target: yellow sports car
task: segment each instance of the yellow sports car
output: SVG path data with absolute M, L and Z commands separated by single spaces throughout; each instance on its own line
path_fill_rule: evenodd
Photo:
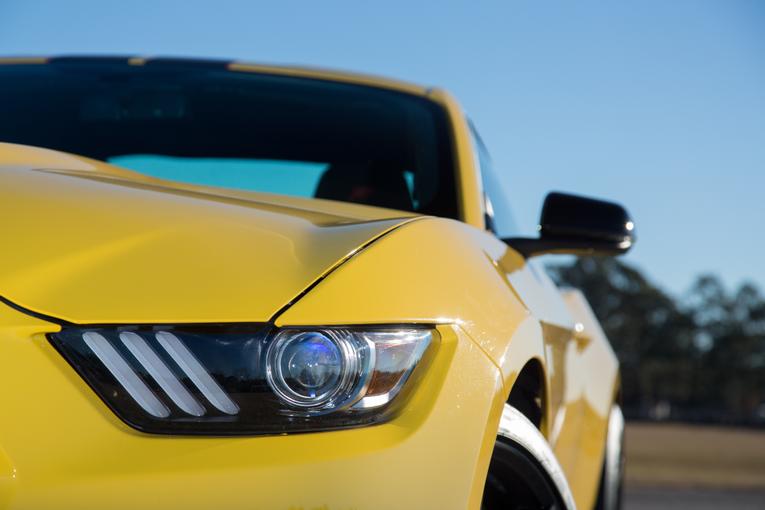
M 618 508 L 620 501 L 623 420 L 619 407 L 619 364 L 587 302 L 579 291 L 558 289 L 532 257 L 546 253 L 621 253 L 631 248 L 634 226 L 623 208 L 615 204 L 556 192 L 545 198 L 538 238 L 518 238 L 485 147 L 456 102 L 445 91 L 361 75 L 231 62 L 171 59 L 61 57 L 0 59 L 0 431 L 0 509 L 383 509 Z

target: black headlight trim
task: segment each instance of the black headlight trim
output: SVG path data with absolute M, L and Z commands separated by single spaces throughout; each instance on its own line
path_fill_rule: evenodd
M 48 334 L 49 341 L 115 415 L 131 427 L 146 433 L 180 435 L 261 435 L 312 432 L 373 425 L 391 419 L 406 396 L 373 409 L 351 407 L 315 414 L 300 412 L 285 405 L 269 386 L 266 379 L 265 354 L 269 344 L 278 333 L 292 330 L 304 331 L 310 328 L 278 328 L 268 323 L 244 324 L 120 325 L 64 325 L 60 332 Z M 158 399 L 168 412 L 148 412 L 126 388 L 85 341 L 86 336 L 98 342 L 106 343 L 132 370 L 148 392 Z M 161 337 L 175 338 L 177 344 L 182 345 L 205 372 L 208 382 L 207 393 L 193 377 L 192 372 L 159 342 Z M 430 326 L 424 325 L 311 328 L 318 330 L 358 330 L 377 332 L 405 329 L 436 331 Z M 142 363 L 130 349 L 147 349 L 153 357 L 154 374 L 145 356 Z M 171 372 L 173 381 L 162 386 L 157 380 L 158 373 Z M 219 390 L 218 406 L 209 396 Z M 166 385 L 171 383 L 176 387 L 175 396 Z M 204 413 L 190 412 L 202 405 Z

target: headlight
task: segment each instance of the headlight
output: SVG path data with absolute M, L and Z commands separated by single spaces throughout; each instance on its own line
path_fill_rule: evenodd
M 419 326 L 360 328 L 293 328 L 277 329 L 267 326 L 238 325 L 234 326 L 145 326 L 67 327 L 49 337 L 53 344 L 114 412 L 130 425 L 146 432 L 189 434 L 255 434 L 312 431 L 377 423 L 389 418 L 395 411 L 394 401 L 436 335 L 432 328 Z

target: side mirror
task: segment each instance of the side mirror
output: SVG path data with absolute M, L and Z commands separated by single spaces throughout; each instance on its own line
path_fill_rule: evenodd
M 502 240 L 527 258 L 533 256 L 550 253 L 585 255 L 599 254 L 604 255 L 619 255 L 627 252 L 635 242 L 634 224 L 623 207 L 615 203 L 561 193 L 554 192 L 547 195 L 542 210 L 539 229 L 540 233 L 539 238 L 508 238 Z

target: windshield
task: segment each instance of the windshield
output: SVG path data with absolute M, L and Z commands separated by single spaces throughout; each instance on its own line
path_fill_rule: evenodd
M 128 65 L 127 60 L 61 60 L 42 65 L 0 65 L 0 141 L 45 147 L 99 159 L 152 176 L 196 184 L 343 201 L 456 218 L 458 213 L 452 160 L 445 112 L 437 104 L 422 97 L 378 88 L 314 79 L 231 71 L 223 65 L 161 61 L 144 65 Z

